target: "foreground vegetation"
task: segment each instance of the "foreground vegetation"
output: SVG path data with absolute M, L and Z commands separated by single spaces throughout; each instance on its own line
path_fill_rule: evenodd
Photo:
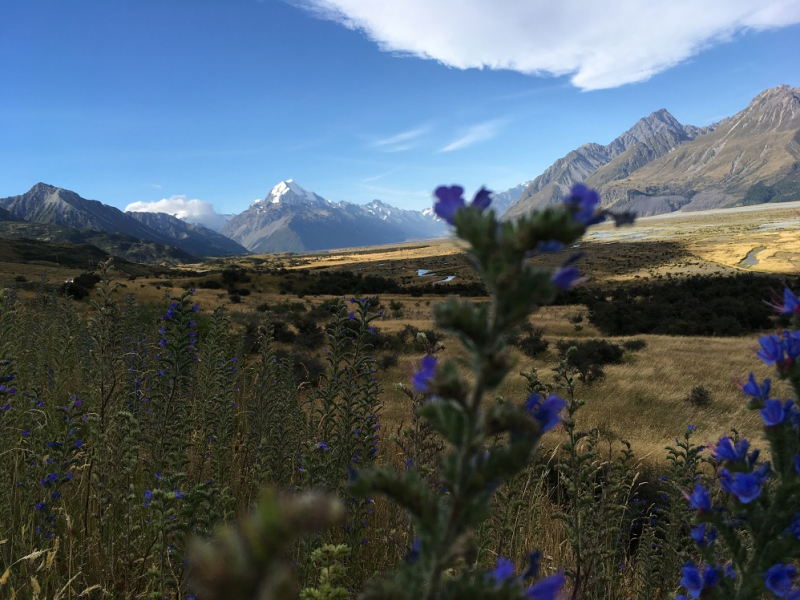
M 437 309 L 438 322 L 466 344 L 463 356 L 474 372 L 465 378 L 436 345 L 436 332 L 389 337 L 375 329 L 381 311 L 397 310 L 374 297 L 328 302 L 318 308 L 324 328 L 302 310 L 268 308 L 273 323 L 236 337 L 224 313 L 202 314 L 190 290 L 157 308 L 115 291 L 105 265 L 100 268 L 97 299 L 86 317 L 53 286 L 39 285 L 34 300 L 22 303 L 10 289 L 3 297 L 0 435 L 0 483 L 8 500 L 0 505 L 0 594 L 24 597 L 214 598 L 291 597 L 299 587 L 304 597 L 515 597 L 554 598 L 560 588 L 570 598 L 673 598 L 681 583 L 689 594 L 747 598 L 791 593 L 790 560 L 798 557 L 796 518 L 800 505 L 794 458 L 799 452 L 793 404 L 776 406 L 759 380 L 745 386 L 754 407 L 764 411 L 774 468 L 756 460 L 735 433 L 712 452 L 697 443 L 693 425 L 679 431 L 661 472 L 642 464 L 627 442 L 583 425 L 582 389 L 637 345 L 565 343 L 556 348 L 561 361 L 553 383 L 526 371 L 524 396 L 510 401 L 489 393 L 511 369 L 505 339 L 537 355 L 537 332 L 514 327 L 526 321 L 529 310 L 575 280 L 577 273 L 569 265 L 556 273 L 522 267 L 521 256 L 553 236 L 576 238 L 596 215 L 578 202 L 518 226 L 501 245 L 488 244 L 496 227 L 477 205 L 449 214 L 475 253 L 494 304 L 451 301 Z M 394 436 L 384 432 L 381 382 L 375 347 L 388 345 L 397 355 L 418 348 L 426 355 L 412 382 L 399 388 L 411 407 L 410 418 Z M 762 350 L 796 386 L 797 371 L 785 337 L 765 341 Z M 189 565 L 185 558 L 192 539 L 210 539 L 216 525 L 233 522 L 255 505 L 259 508 L 235 529 L 221 530 L 210 546 L 195 545 Z M 299 345 L 324 357 L 315 368 L 280 350 Z M 545 454 L 533 454 L 543 433 L 554 430 L 562 413 L 563 431 Z M 284 495 L 258 495 L 265 486 Z

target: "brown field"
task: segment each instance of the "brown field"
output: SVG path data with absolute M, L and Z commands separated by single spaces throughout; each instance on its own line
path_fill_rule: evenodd
M 580 427 L 598 427 L 605 438 L 631 440 L 638 455 L 663 461 L 663 447 L 683 432 L 688 422 L 698 427 L 698 440 L 711 442 L 735 425 L 743 434 L 758 439 L 758 416 L 746 410 L 742 396 L 734 382 L 752 371 L 763 377 L 771 374 L 755 357 L 758 335 L 736 338 L 642 336 L 648 345 L 641 351 L 627 354 L 623 364 L 606 367 L 606 378 L 592 385 L 579 385 L 578 394 L 588 402 L 579 415 Z M 588 278 L 587 284 L 671 279 L 694 274 L 725 274 L 744 271 L 797 274 L 800 270 L 800 205 L 796 203 L 700 213 L 682 213 L 642 219 L 633 226 L 617 230 L 607 225 L 594 228 L 578 248 L 587 254 L 579 265 Z M 197 289 L 195 296 L 204 310 L 224 305 L 234 315 L 254 315 L 259 304 L 289 300 L 310 306 L 322 300 L 315 297 L 298 298 L 277 293 L 279 277 L 265 271 L 282 267 L 294 272 L 346 269 L 365 275 L 378 275 L 413 284 L 455 276 L 454 283 L 476 281 L 466 257 L 456 241 L 447 239 L 303 254 L 264 255 L 212 261 L 177 269 L 164 269 L 158 276 L 120 279 L 123 292 L 135 294 L 142 302 L 159 302 L 218 273 L 221 268 L 234 264 L 248 269 L 250 295 L 233 305 L 225 289 Z M 397 365 L 382 373 L 385 430 L 394 431 L 409 415 L 407 402 L 394 385 L 409 380 L 417 356 L 403 356 Z M 567 318 L 581 312 L 583 307 L 547 307 L 532 317 L 531 323 L 543 329 L 552 346 L 558 339 L 599 336 L 598 332 L 585 321 L 579 332 Z M 431 305 L 443 297 L 380 296 L 385 307 L 392 300 L 403 304 L 403 318 L 384 317 L 375 323 L 388 333 L 410 324 L 420 329 L 432 329 Z M 31 295 L 41 275 L 56 283 L 80 273 L 51 264 L 0 263 L 0 285 L 12 285 L 20 275 L 29 282 L 21 296 Z M 515 372 L 537 368 L 543 380 L 550 380 L 557 357 L 548 353 L 534 361 L 520 354 Z M 711 406 L 697 409 L 684 400 L 696 384 L 711 391 Z M 497 392 L 510 400 L 524 397 L 524 380 L 514 374 Z M 441 355 L 459 359 L 460 348 L 451 340 Z M 540 262 L 555 266 L 565 259 L 553 254 Z M 417 269 L 431 270 L 435 276 L 418 277 Z M 786 395 L 788 388 L 777 388 Z

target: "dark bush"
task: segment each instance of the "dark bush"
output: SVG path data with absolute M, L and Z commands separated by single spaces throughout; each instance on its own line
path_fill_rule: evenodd
M 647 346 L 646 340 L 637 339 L 627 340 L 622 343 L 623 348 L 632 352 L 639 351 Z
M 204 289 L 220 289 L 224 286 L 217 280 L 213 279 L 206 279 L 208 280 L 203 280 L 198 283 L 198 287 Z
M 597 288 L 581 287 L 559 295 L 557 302 L 561 304 L 585 304 L 589 311 L 589 319 L 604 335 L 625 336 L 650 333 L 655 334 L 698 336 L 737 336 L 774 328 L 774 309 L 763 299 L 779 295 L 785 286 L 796 289 L 800 280 L 791 277 L 787 278 L 746 273 L 733 276 L 697 276 L 653 283 Z
M 270 307 L 268 303 L 260 303 L 256 308 L 257 311 L 262 312 L 266 312 L 270 310 Z
M 295 343 L 305 349 L 312 350 L 321 347 L 325 340 L 325 333 L 322 328 L 318 325 L 311 315 L 305 314 L 294 314 L 291 320 L 292 325 L 297 329 L 296 339 Z
M 25 276 L 21 275 L 17 275 L 15 278 L 15 282 L 19 283 L 23 283 L 27 282 L 27 278 Z
M 398 363 L 398 359 L 397 355 L 393 354 L 387 354 L 382 357 L 379 362 L 379 366 L 381 370 L 386 370 L 390 368 L 395 367 Z
M 684 400 L 696 407 L 708 407 L 711 403 L 711 394 L 704 386 L 695 386 Z
M 228 286 L 232 286 L 237 283 L 250 283 L 250 278 L 244 269 L 237 267 L 228 267 L 222 271 L 221 278 L 223 283 Z
M 520 333 L 508 337 L 508 343 L 518 348 L 525 355 L 532 358 L 546 351 L 550 343 L 543 339 L 544 330 L 540 328 L 534 328 L 527 322 L 520 327 Z
M 241 298 L 240 295 L 236 294 L 230 294 L 229 299 L 232 303 L 237 304 L 241 302 Z
M 601 379 L 604 375 L 603 366 L 610 364 L 620 364 L 624 351 L 623 347 L 603 339 L 582 341 L 572 340 L 562 340 L 557 343 L 557 348 L 562 360 L 566 355 L 568 349 L 572 347 L 577 348 L 569 357 L 569 364 L 578 370 L 581 379 L 585 384 Z

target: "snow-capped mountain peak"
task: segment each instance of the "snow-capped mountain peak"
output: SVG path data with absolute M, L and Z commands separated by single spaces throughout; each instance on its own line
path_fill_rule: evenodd
M 275 185 L 264 199 L 260 199 L 253 202 L 253 206 L 261 205 L 261 206 L 273 204 L 298 204 L 308 202 L 320 202 L 325 200 L 317 195 L 304 189 L 292 179 L 288 179 Z

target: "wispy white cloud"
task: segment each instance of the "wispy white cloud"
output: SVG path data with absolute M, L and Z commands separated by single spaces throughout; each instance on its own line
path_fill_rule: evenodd
M 800 0 L 615 0 L 611 3 L 592 0 L 561 0 L 557 2 L 522 0 L 371 0 L 293 0 L 318 16 L 363 32 L 383 50 L 436 60 L 455 68 L 509 69 L 532 75 L 569 75 L 574 85 L 585 90 L 608 88 L 646 80 L 713 45 L 728 41 L 742 33 L 783 27 L 800 23 Z
M 195 199 L 190 199 L 185 195 L 175 195 L 155 202 L 135 202 L 125 207 L 125 212 L 143 212 L 166 213 L 191 223 L 197 223 L 218 232 L 227 220 L 225 216 L 216 213 L 211 203 Z
M 399 167 L 395 167 L 385 172 L 372 176 L 365 177 L 360 180 L 360 184 L 366 184 L 381 180 L 399 171 L 400 169 Z
M 374 140 L 370 145 L 375 148 L 377 148 L 384 152 L 397 152 L 411 149 L 416 147 L 418 139 L 427 134 L 431 129 L 430 125 L 425 125 L 396 134 L 385 138 Z
M 448 152 L 465 148 L 479 142 L 493 138 L 498 134 L 499 130 L 503 123 L 503 120 L 493 120 L 486 122 L 477 124 L 469 127 L 465 133 L 455 140 L 441 149 L 440 152 Z

